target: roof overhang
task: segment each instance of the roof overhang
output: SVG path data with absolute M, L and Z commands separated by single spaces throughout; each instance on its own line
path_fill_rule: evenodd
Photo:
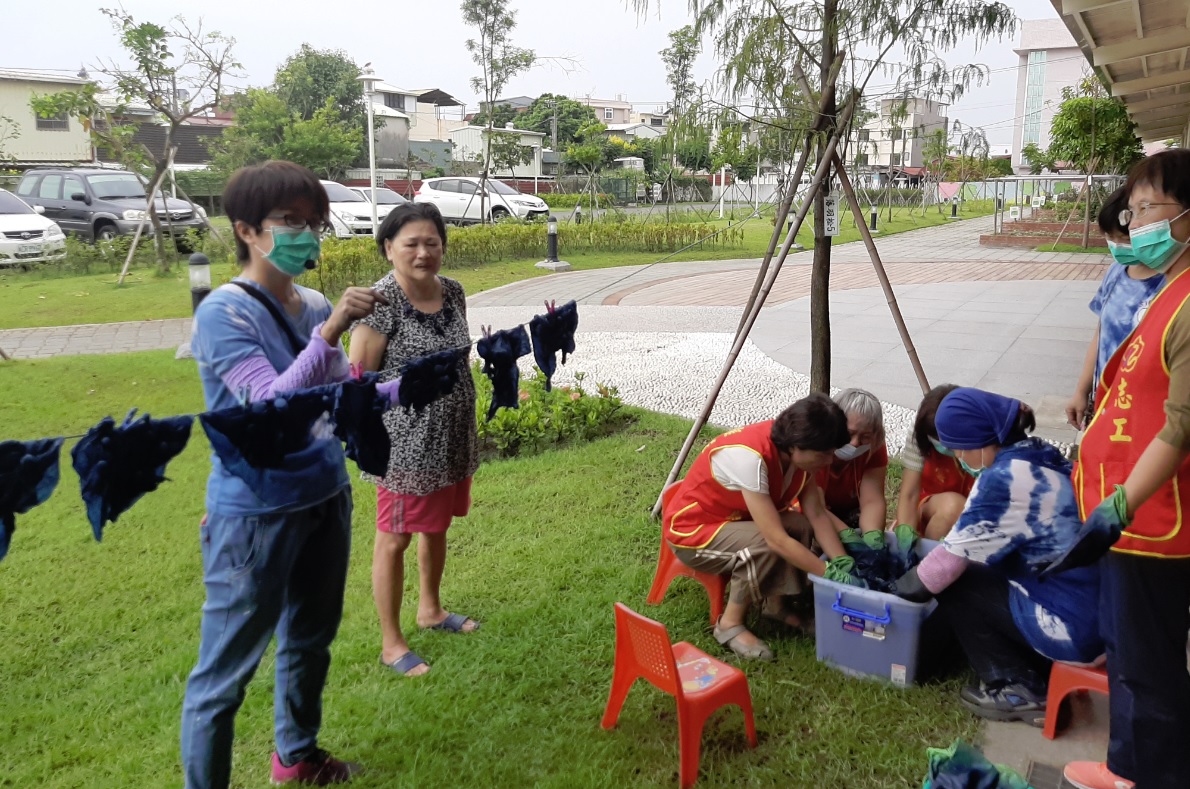
M 1178 137 L 1185 146 L 1190 119 L 1190 4 L 1184 0 L 1050 0 L 1096 73 L 1113 95 L 1125 103 L 1142 139 L 1149 142 Z

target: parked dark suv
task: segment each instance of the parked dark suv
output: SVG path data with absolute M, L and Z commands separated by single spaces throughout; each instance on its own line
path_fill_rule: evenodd
M 94 241 L 135 232 L 146 211 L 146 181 L 138 175 L 130 171 L 86 168 L 40 168 L 27 170 L 15 192 L 30 205 L 43 207 L 45 217 L 57 223 L 64 232 Z M 203 210 L 180 199 L 157 197 L 156 208 L 163 230 L 168 233 L 171 224 L 174 236 L 183 236 L 188 229 L 203 230 Z M 146 221 L 143 233 L 149 235 L 153 233 L 151 223 Z

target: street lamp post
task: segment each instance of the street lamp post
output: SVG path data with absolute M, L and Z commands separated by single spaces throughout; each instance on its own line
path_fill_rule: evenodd
M 371 208 L 372 230 L 373 237 L 378 236 L 378 223 L 375 140 L 375 132 L 373 102 L 377 80 L 374 71 L 369 65 L 364 67 L 358 79 L 362 82 L 366 105 L 367 115 L 369 158 L 370 190 L 369 188 Z

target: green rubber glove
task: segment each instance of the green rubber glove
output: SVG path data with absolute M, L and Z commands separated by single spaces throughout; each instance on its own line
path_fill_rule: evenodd
M 843 546 L 850 551 L 850 548 L 863 543 L 864 541 L 859 530 L 854 528 L 846 528 L 838 533 Z
M 915 528 L 907 524 L 898 524 L 892 531 L 896 539 L 896 543 L 900 552 L 906 553 L 912 549 L 919 538 Z
M 840 556 L 828 561 L 823 577 L 837 583 L 867 588 L 867 584 L 853 574 L 855 565 L 854 559 L 849 556 Z
M 1110 510 L 1119 526 L 1125 529 L 1131 525 L 1132 521 L 1128 514 L 1128 504 L 1125 489 L 1123 485 L 1117 484 L 1112 495 L 1106 499 L 1100 504 L 1098 509 Z
M 887 545 L 883 531 L 870 531 L 862 534 L 862 541 L 870 548 L 877 551 L 886 549 Z

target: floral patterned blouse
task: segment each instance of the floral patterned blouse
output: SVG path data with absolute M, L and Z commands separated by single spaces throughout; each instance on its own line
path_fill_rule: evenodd
M 363 478 L 398 493 L 426 495 L 472 476 L 479 467 L 475 386 L 469 368 L 469 353 L 459 358 L 459 383 L 451 394 L 432 403 L 420 412 L 396 406 L 385 413 L 384 420 L 392 445 L 388 472 L 383 479 L 365 474 Z M 391 272 L 373 286 L 390 300 L 390 305 L 377 305 L 373 314 L 356 323 L 368 326 L 388 338 L 382 365 L 381 380 L 387 381 L 399 377 L 401 367 L 410 359 L 453 348 L 466 347 L 470 341 L 464 289 L 457 281 L 442 276 L 443 306 L 437 313 L 426 313 L 414 308 Z

